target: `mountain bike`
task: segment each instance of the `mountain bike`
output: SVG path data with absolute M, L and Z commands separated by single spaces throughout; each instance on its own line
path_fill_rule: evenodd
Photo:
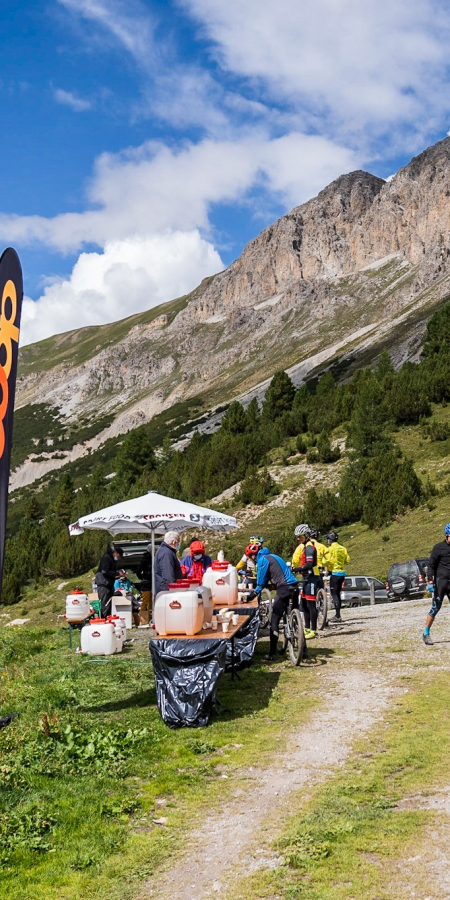
M 316 596 L 316 606 L 318 615 L 317 624 L 317 630 L 323 630 L 327 623 L 328 608 L 329 610 L 331 607 L 331 603 L 330 580 L 329 576 L 323 576 L 324 587 L 319 589 Z
M 306 647 L 306 641 L 304 632 L 303 621 L 299 608 L 292 608 L 292 596 L 289 601 L 288 609 L 284 613 L 279 626 L 279 634 L 281 641 L 281 652 L 285 652 L 289 648 L 289 656 L 293 665 L 298 666 L 301 662 L 305 653 Z

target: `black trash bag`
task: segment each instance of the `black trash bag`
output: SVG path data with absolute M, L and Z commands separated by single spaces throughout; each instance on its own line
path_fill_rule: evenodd
M 227 649 L 224 641 L 211 638 L 184 640 L 166 638 L 158 640 L 152 639 L 149 644 L 154 670 L 158 709 L 164 722 L 172 728 L 181 727 L 200 727 L 208 724 L 215 701 L 219 678 L 225 670 Z
M 241 607 L 233 607 L 233 611 L 241 615 L 246 615 L 250 616 L 249 621 L 242 627 L 234 638 L 234 667 L 237 668 L 247 665 L 251 662 L 256 645 L 260 622 L 259 609 L 255 608 Z M 227 644 L 226 666 L 228 670 L 233 664 L 233 652 L 230 640 Z

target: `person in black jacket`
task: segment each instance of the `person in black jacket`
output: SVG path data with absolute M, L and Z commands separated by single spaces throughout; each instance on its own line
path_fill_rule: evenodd
M 430 629 L 436 616 L 440 609 L 445 595 L 450 599 L 450 522 L 444 528 L 445 537 L 444 540 L 436 544 L 433 548 L 429 558 L 427 575 L 429 584 L 434 588 L 432 605 L 426 620 L 423 636 L 423 640 L 426 645 L 432 645 L 433 642 L 430 636 Z
M 178 533 L 174 531 L 170 531 L 165 534 L 164 539 L 157 551 L 155 555 L 154 565 L 155 581 L 155 595 L 168 589 L 168 584 L 183 578 L 181 566 L 176 554 L 180 546 L 180 538 Z
M 97 586 L 99 600 L 101 601 L 101 617 L 104 618 L 110 614 L 111 598 L 114 592 L 114 584 L 117 574 L 117 568 L 116 561 L 120 559 L 123 555 L 123 551 L 121 547 L 113 547 L 109 546 L 101 559 L 98 568 L 95 578 Z

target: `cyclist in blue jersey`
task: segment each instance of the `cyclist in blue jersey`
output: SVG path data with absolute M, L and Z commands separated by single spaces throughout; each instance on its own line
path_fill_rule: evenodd
M 268 661 L 275 661 L 279 632 L 279 624 L 282 617 L 288 608 L 289 602 L 292 598 L 294 608 L 299 606 L 299 584 L 294 575 L 281 557 L 271 553 L 268 548 L 262 547 L 256 555 L 257 571 L 257 583 L 254 591 L 249 597 L 256 596 L 266 585 L 271 584 L 276 588 L 276 594 L 274 599 L 270 629 L 270 645 L 269 654 L 264 658 Z

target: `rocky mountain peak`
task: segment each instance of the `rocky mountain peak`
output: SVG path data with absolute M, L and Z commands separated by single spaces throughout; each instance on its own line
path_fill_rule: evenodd
M 450 292 L 450 138 L 421 153 L 388 182 L 361 170 L 342 175 L 313 198 L 297 207 L 261 232 L 226 270 L 205 281 L 190 295 L 120 323 L 58 336 L 22 351 L 27 373 L 18 373 L 17 406 L 45 403 L 72 423 L 85 416 L 90 424 L 108 412 L 115 420 L 86 445 L 79 445 L 70 453 L 81 456 L 180 401 L 201 396 L 200 408 L 212 408 L 237 396 L 262 395 L 267 381 L 276 369 L 287 368 L 298 383 L 312 370 L 316 371 L 335 358 L 372 359 L 379 345 L 390 346 L 395 361 L 415 357 L 426 319 Z M 16 479 L 17 485 L 33 479 L 28 462 Z M 64 462 L 59 453 L 60 463 L 40 459 L 41 474 Z

